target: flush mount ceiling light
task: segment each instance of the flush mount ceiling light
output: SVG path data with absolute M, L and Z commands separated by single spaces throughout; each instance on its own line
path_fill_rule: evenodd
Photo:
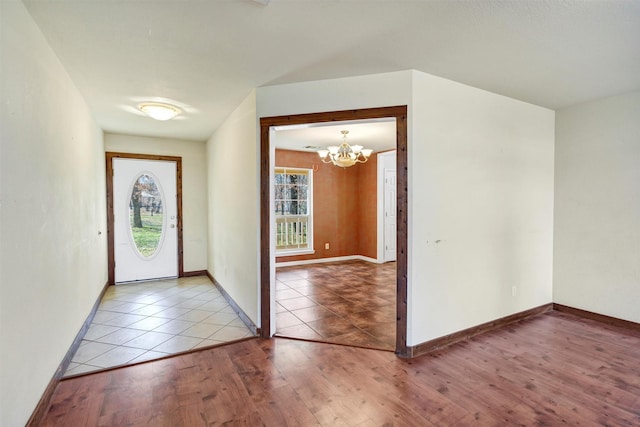
M 146 102 L 138 105 L 138 109 L 145 113 L 150 117 L 156 120 L 164 121 L 169 120 L 173 118 L 181 112 L 180 109 L 172 105 L 163 103 L 155 102 Z
M 365 149 L 359 145 L 350 146 L 346 141 L 346 138 L 349 131 L 343 130 L 341 132 L 343 136 L 343 143 L 339 146 L 331 146 L 326 149 L 318 150 L 318 153 L 324 163 L 331 163 L 337 166 L 345 168 L 355 165 L 357 163 L 363 163 L 367 161 L 373 150 L 371 149 Z

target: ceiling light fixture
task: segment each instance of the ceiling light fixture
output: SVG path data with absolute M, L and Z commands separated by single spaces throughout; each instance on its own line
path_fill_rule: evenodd
M 350 167 L 358 163 L 363 163 L 367 161 L 373 150 L 371 149 L 365 149 L 359 145 L 350 146 L 346 141 L 346 138 L 349 131 L 342 129 L 343 141 L 340 146 L 331 146 L 326 149 L 318 150 L 318 153 L 324 163 L 332 163 L 337 166 L 345 168 Z
M 156 120 L 165 121 L 172 119 L 182 111 L 180 109 L 172 105 L 163 103 L 155 102 L 146 102 L 138 105 L 138 109 L 146 114 L 150 117 Z

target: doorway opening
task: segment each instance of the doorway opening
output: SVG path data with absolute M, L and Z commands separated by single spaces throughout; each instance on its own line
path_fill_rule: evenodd
M 272 243 L 275 239 L 272 203 L 271 182 L 272 170 L 275 166 L 274 152 L 271 141 L 274 134 L 274 128 L 280 126 L 303 125 L 334 122 L 346 122 L 391 119 L 395 121 L 395 137 L 397 181 L 396 208 L 396 256 L 394 276 L 395 280 L 395 352 L 400 355 L 406 355 L 407 299 L 407 184 L 407 106 L 398 106 L 367 109 L 261 118 L 261 268 L 261 334 L 266 337 L 272 336 L 275 332 L 276 305 L 275 301 L 276 281 L 275 256 Z M 354 265 L 331 267 L 344 272 L 357 267 L 357 261 L 345 261 Z

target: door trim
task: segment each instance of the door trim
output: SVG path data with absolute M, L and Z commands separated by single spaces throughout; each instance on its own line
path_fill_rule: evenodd
M 115 267 L 114 244 L 114 216 L 113 185 L 113 164 L 112 160 L 115 158 L 122 158 L 146 160 L 151 160 L 172 161 L 176 162 L 177 215 L 177 227 L 178 239 L 177 243 L 178 277 L 184 277 L 183 256 L 183 235 L 182 212 L 182 174 L 181 157 L 127 153 L 111 152 L 105 152 L 106 166 L 107 207 L 107 231 L 108 253 L 108 283 L 111 285 L 115 284 Z
M 261 328 L 262 336 L 266 338 L 270 337 L 271 321 L 270 305 L 271 299 L 270 266 L 271 257 L 270 236 L 270 223 L 271 219 L 269 174 L 271 169 L 270 160 L 270 126 L 276 126 L 341 121 L 374 119 L 381 118 L 396 118 L 397 221 L 397 248 L 396 333 L 396 346 L 395 353 L 400 356 L 409 356 L 407 344 L 407 285 L 408 263 L 408 167 L 407 144 L 407 106 L 399 106 L 303 114 L 260 118 L 260 255 L 260 294 Z

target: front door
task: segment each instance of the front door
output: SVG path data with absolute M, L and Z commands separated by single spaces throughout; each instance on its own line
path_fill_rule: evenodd
M 178 210 L 176 176 L 177 161 L 153 160 L 130 158 L 114 158 L 112 159 L 113 177 L 113 202 L 114 274 L 116 283 L 173 277 L 178 277 Z

